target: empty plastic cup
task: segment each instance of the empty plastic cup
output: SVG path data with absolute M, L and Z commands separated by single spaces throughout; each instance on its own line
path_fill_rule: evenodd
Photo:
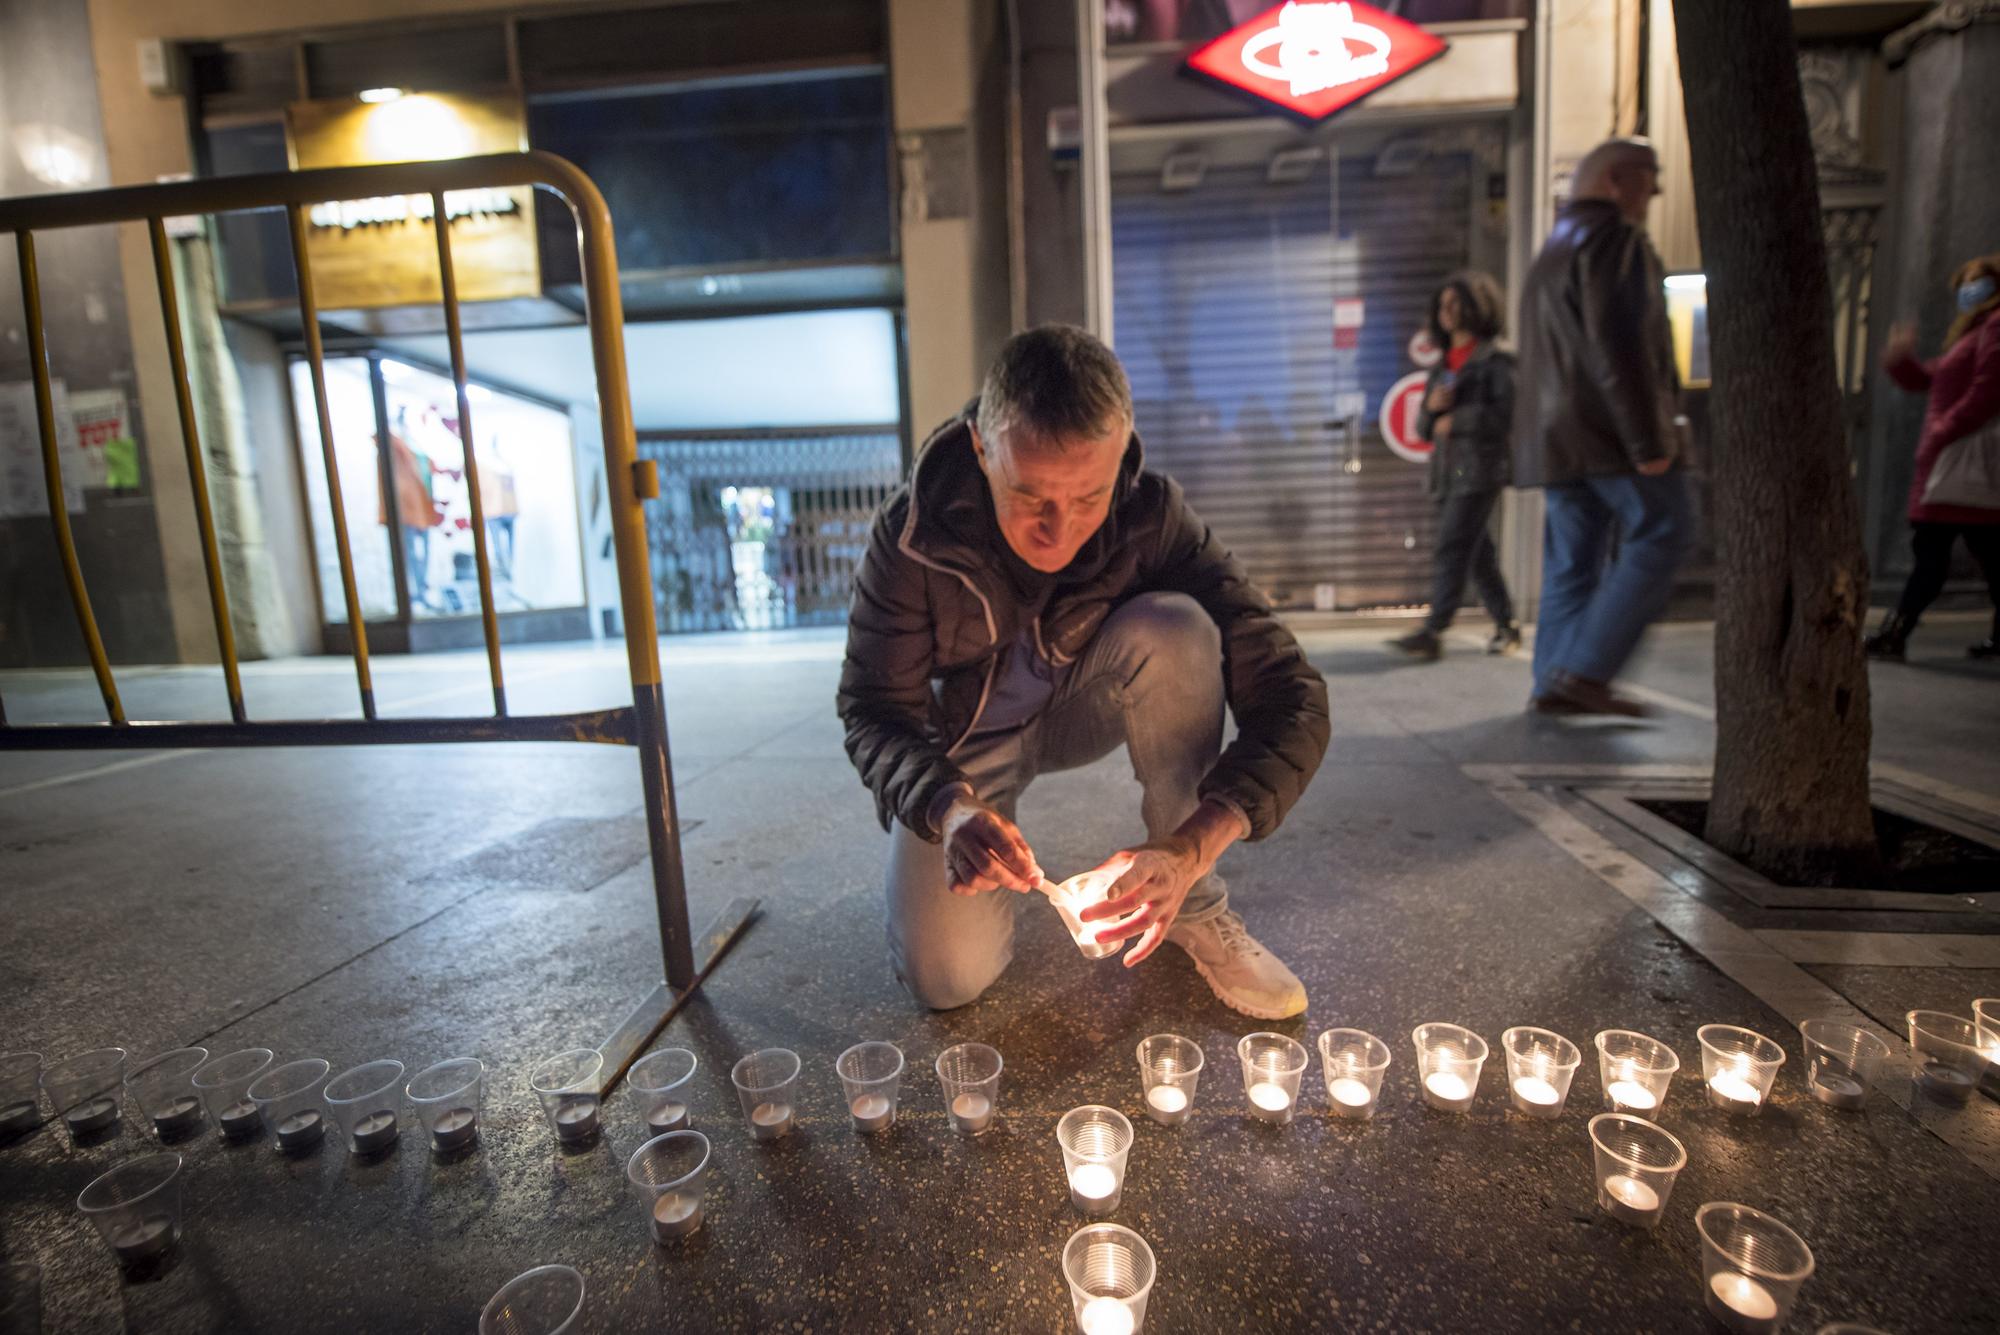
M 1602 1112 L 1591 1119 L 1587 1127 L 1593 1145 L 1598 1204 L 1605 1212 L 1621 1222 L 1650 1231 L 1660 1222 L 1678 1175 L 1688 1160 L 1685 1148 L 1677 1138 L 1654 1123 L 1630 1114 Z
M 887 1131 L 894 1123 L 898 1108 L 900 1081 L 905 1065 L 903 1054 L 895 1044 L 884 1041 L 866 1041 L 848 1048 L 837 1058 L 835 1067 L 855 1129 L 866 1134 Z
M 90 1182 L 77 1197 L 77 1208 L 90 1220 L 122 1266 L 133 1268 L 159 1261 L 170 1253 L 182 1235 L 183 1219 L 181 1180 L 182 1156 L 171 1152 L 158 1152 L 127 1160 Z
M 42 1059 L 39 1053 L 18 1052 L 0 1055 L 0 1140 L 8 1140 L 33 1130 L 41 1124 L 41 1089 Z
M 1727 1329 L 1740 1335 L 1773 1335 L 1783 1327 L 1801 1286 L 1814 1270 L 1812 1250 L 1797 1233 L 1773 1217 L 1747 1206 L 1728 1202 L 1710 1202 L 1696 1210 L 1696 1225 L 1702 1244 L 1704 1296 L 1708 1311 Z
M 198 1132 L 203 1119 L 202 1104 L 192 1084 L 192 1074 L 208 1060 L 207 1048 L 189 1047 L 160 1054 L 135 1070 L 124 1081 L 125 1089 L 151 1124 L 158 1139 L 163 1143 L 170 1143 Z
M 95 1135 L 116 1126 L 120 1118 L 122 1085 L 127 1057 L 125 1049 L 112 1047 L 88 1051 L 43 1069 L 40 1083 L 56 1113 L 61 1117 L 74 1138 Z
M 1663 1108 L 1672 1078 L 1680 1066 L 1679 1057 L 1665 1043 L 1637 1031 L 1617 1029 L 1598 1032 L 1593 1041 L 1599 1055 L 1600 1077 L 1606 1109 L 1653 1117 Z
M 1157 1034 L 1145 1038 L 1138 1044 L 1137 1054 L 1146 1113 L 1155 1122 L 1164 1125 L 1180 1125 L 1188 1120 L 1205 1060 L 1201 1047 L 1192 1040 L 1174 1034 Z
M 1817 1101 L 1837 1109 L 1852 1110 L 1861 1108 L 1883 1062 L 1891 1053 L 1887 1042 L 1869 1030 L 1831 1020 L 1817 1019 L 1802 1022 L 1799 1026 L 1805 1056 L 1807 1089 Z
M 1309 1054 L 1303 1045 L 1284 1035 L 1267 1032 L 1255 1032 L 1240 1039 L 1237 1047 L 1246 1096 L 1252 1116 L 1278 1126 L 1293 1121 L 1304 1072 L 1309 1062 Z
M 1060 1119 L 1056 1132 L 1073 1205 L 1087 1216 L 1114 1213 L 1122 1195 L 1122 1184 L 1133 1136 L 1133 1126 L 1121 1112 L 1103 1105 L 1085 1105 L 1070 1110 Z
M 601 1132 L 601 1098 L 599 1079 L 603 1064 L 602 1054 L 594 1049 L 571 1049 L 544 1060 L 531 1074 L 531 1083 L 558 1143 L 569 1147 L 593 1144 Z
M 758 1050 L 739 1060 L 732 1070 L 732 1081 L 736 1088 L 744 1117 L 754 1139 L 761 1141 L 777 1140 L 790 1132 L 795 1120 L 796 1085 L 801 1069 L 801 1060 L 796 1052 L 781 1047 Z
M 1700 1027 L 1696 1033 L 1702 1049 L 1704 1079 L 1710 1104 L 1734 1115 L 1755 1115 L 1769 1098 L 1778 1070 L 1787 1057 L 1783 1049 L 1774 1041 L 1744 1027 L 1710 1023 Z
M 1150 1246 L 1134 1230 L 1110 1223 L 1096 1223 L 1077 1230 L 1066 1242 L 1062 1256 L 1063 1271 L 1071 1292 L 1075 1319 L 1082 1335 L 1134 1335 L 1143 1327 L 1149 1295 L 1157 1270 Z
M 1481 1071 L 1489 1052 L 1488 1046 L 1479 1035 L 1461 1025 L 1432 1022 L 1417 1026 L 1412 1035 L 1425 1102 L 1439 1111 L 1462 1113 L 1468 1111 L 1474 1100 Z
M 468 1057 L 443 1060 L 418 1073 L 408 1084 L 405 1091 L 435 1153 L 449 1155 L 477 1143 L 483 1100 L 483 1062 Z
M 1317 1043 L 1321 1056 L 1329 1104 L 1337 1117 L 1363 1120 L 1372 1118 L 1378 1103 L 1381 1084 L 1393 1057 L 1388 1046 L 1376 1036 L 1357 1029 L 1335 1027 L 1320 1034 Z
M 20 1261 L 0 1264 L 0 1335 L 41 1335 L 40 1295 L 42 1278 L 41 1266 L 33 1262 Z
M 331 1064 L 322 1059 L 302 1059 L 269 1069 L 248 1086 L 247 1097 L 255 1103 L 264 1125 L 274 1137 L 276 1148 L 282 1152 L 302 1152 L 316 1145 L 324 1135 L 327 1119 L 322 1093 Z
M 952 1126 L 961 1134 L 978 1135 L 989 1129 L 996 1115 L 999 1084 L 1003 1067 L 1002 1056 L 998 1050 L 984 1043 L 966 1042 L 947 1048 L 939 1056 L 935 1064 Z
M 1935 1100 L 1950 1105 L 1964 1105 L 1983 1076 L 1987 1065 L 1976 1026 L 1965 1018 L 1934 1011 L 1912 1010 L 1906 1014 L 1910 1044 L 1917 1058 L 1916 1082 L 1919 1089 Z
M 583 1307 L 586 1285 L 580 1272 L 565 1265 L 544 1265 L 519 1274 L 494 1294 L 482 1311 L 479 1323 L 479 1335 L 561 1335 L 570 1330 Z
M 328 1081 L 324 1089 L 324 1099 L 330 1113 L 344 1137 L 350 1153 L 363 1156 L 383 1153 L 394 1145 L 400 1132 L 401 1084 L 406 1068 L 402 1062 L 383 1058 L 353 1068 Z
M 709 1140 L 698 1131 L 680 1130 L 657 1136 L 638 1147 L 628 1161 L 627 1174 L 645 1210 L 648 1229 L 656 1243 L 667 1244 L 689 1236 L 703 1226 L 705 1186 L 711 1151 Z
M 656 1135 L 689 1128 L 691 1124 L 689 1085 L 699 1065 L 696 1054 L 684 1048 L 667 1048 L 650 1054 L 633 1064 L 626 1078 L 627 1085 L 639 1101 L 649 1134 Z
M 254 1048 L 236 1051 L 210 1060 L 192 1073 L 192 1084 L 221 1136 L 227 1140 L 243 1140 L 255 1135 L 261 1128 L 262 1122 L 256 1103 L 248 1097 L 248 1088 L 272 1065 L 274 1054 L 269 1048 Z
M 1513 1027 L 1503 1031 L 1502 1042 L 1512 1105 L 1516 1110 L 1533 1118 L 1557 1118 L 1565 1105 L 1570 1086 L 1583 1057 L 1579 1048 L 1570 1040 L 1550 1030 L 1532 1027 Z

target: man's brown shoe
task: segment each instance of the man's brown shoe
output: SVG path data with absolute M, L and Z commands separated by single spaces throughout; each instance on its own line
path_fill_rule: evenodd
M 1548 690 L 1536 697 L 1532 703 L 1537 712 L 1554 715 L 1581 716 L 1595 715 L 1638 719 L 1650 717 L 1653 712 L 1649 707 L 1613 692 L 1607 683 L 1593 681 L 1563 672 L 1557 672 Z

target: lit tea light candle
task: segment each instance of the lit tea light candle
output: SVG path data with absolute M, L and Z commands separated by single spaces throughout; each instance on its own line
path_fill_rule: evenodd
M 1710 1101 L 1713 1105 L 1733 1113 L 1755 1112 L 1761 1105 L 1763 1093 L 1741 1070 L 1723 1070 L 1717 1072 L 1708 1083 Z
M 1115 1207 L 1115 1198 L 1120 1186 L 1116 1173 L 1108 1165 L 1095 1163 L 1081 1163 L 1070 1172 L 1069 1180 L 1074 1204 L 1086 1213 L 1104 1213 Z
M 153 1118 L 156 1133 L 163 1141 L 184 1134 L 199 1126 L 201 1119 L 201 1107 L 198 1099 L 190 1094 L 174 1099 Z
M 1434 1107 L 1444 1111 L 1463 1112 L 1469 1109 L 1473 1100 L 1473 1089 L 1463 1076 L 1451 1071 L 1434 1071 L 1424 1078 L 1425 1099 Z
M 656 1135 L 687 1128 L 691 1122 L 687 1104 L 670 1100 L 660 1104 L 647 1114 L 647 1122 L 652 1133 Z
M 1659 1107 L 1660 1097 L 1646 1086 L 1630 1078 L 1617 1079 L 1607 1087 L 1607 1095 L 1616 1111 L 1641 1112 L 1651 1112 Z
M 593 1094 L 562 1098 L 559 1102 L 553 1119 L 559 1140 L 568 1143 L 578 1143 L 590 1140 L 598 1134 L 600 1127 L 599 1100 Z
M 400 1135 L 397 1114 L 392 1110 L 378 1110 L 362 1117 L 354 1125 L 352 1132 L 353 1153 L 364 1154 L 381 1152 L 393 1144 Z
M 1365 1116 L 1371 1111 L 1376 1097 L 1366 1083 L 1353 1077 L 1338 1077 L 1329 1084 L 1329 1095 L 1337 1114 L 1348 1117 Z
M 0 1136 L 13 1136 L 32 1129 L 39 1123 L 36 1103 L 23 1101 L 0 1107 Z
M 478 1136 L 477 1114 L 471 1107 L 457 1107 L 446 1111 L 436 1119 L 431 1128 L 431 1140 L 434 1150 L 441 1152 L 457 1150 L 474 1142 Z
M 1512 1082 L 1513 1103 L 1517 1109 L 1532 1116 L 1553 1117 L 1560 1112 L 1564 1097 L 1550 1081 L 1538 1076 L 1524 1076 Z
M 1749 1276 L 1727 1271 L 1719 1271 L 1711 1277 L 1708 1287 L 1708 1306 L 1712 1314 L 1727 1327 L 1744 1335 L 1763 1335 L 1778 1328 L 1778 1301 L 1769 1289 Z
M 255 1103 L 247 1098 L 233 1103 L 224 1108 L 217 1119 L 221 1135 L 231 1139 L 242 1139 L 255 1134 L 261 1125 L 259 1112 Z
M 1293 1099 L 1291 1093 L 1283 1086 L 1271 1081 L 1259 1081 L 1252 1084 L 1247 1091 L 1254 1113 L 1264 1120 L 1282 1124 L 1290 1121 L 1293 1113 Z
M 774 1140 L 783 1136 L 792 1128 L 793 1112 L 791 1105 L 767 1102 L 759 1104 L 753 1109 L 750 1119 L 754 1138 L 760 1140 Z
M 150 1260 L 164 1254 L 172 1244 L 172 1219 L 163 1215 L 149 1217 L 119 1225 L 109 1233 L 109 1242 L 121 1263 L 131 1265 Z
M 651 1212 L 651 1230 L 655 1241 L 663 1243 L 689 1235 L 700 1229 L 703 1219 L 703 1199 L 700 1194 L 667 1192 L 656 1199 Z
M 285 1150 L 297 1150 L 311 1146 L 319 1140 L 324 1132 L 324 1119 L 322 1113 L 315 1109 L 304 1109 L 287 1115 L 278 1121 L 275 1128 L 278 1146 Z
M 856 1130 L 865 1133 L 876 1133 L 886 1130 L 893 1124 L 895 1107 L 888 1097 L 880 1094 L 865 1094 L 853 1100 L 850 1110 Z
M 1083 1304 L 1078 1315 L 1079 1328 L 1084 1335 L 1131 1335 L 1136 1329 L 1136 1319 L 1129 1305 L 1114 1297 L 1096 1297 Z
M 991 1122 L 993 1114 L 993 1103 L 986 1095 L 975 1092 L 965 1092 L 957 1095 L 951 1103 L 950 1113 L 954 1128 L 963 1133 L 976 1134 L 985 1130 Z
M 114 1097 L 97 1097 L 83 1102 L 65 1111 L 64 1117 L 72 1135 L 85 1135 L 100 1131 L 114 1124 L 118 1118 L 118 1103 Z
M 1178 1124 L 1186 1120 L 1189 1110 L 1190 1102 L 1187 1092 L 1179 1086 L 1160 1084 L 1149 1087 L 1146 1091 L 1147 1111 L 1156 1122 L 1168 1125 Z
M 1604 1180 L 1600 1194 L 1600 1203 L 1607 1213 L 1624 1222 L 1647 1227 L 1655 1223 L 1662 1209 L 1662 1202 L 1658 1191 L 1648 1183 L 1629 1175 L 1613 1174 Z

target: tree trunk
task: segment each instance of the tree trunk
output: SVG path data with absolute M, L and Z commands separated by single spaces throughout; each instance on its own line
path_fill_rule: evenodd
M 1780 882 L 1810 885 L 1853 884 L 1880 871 L 1868 793 L 1870 690 L 1861 642 L 1868 587 L 1835 365 L 1830 288 L 1815 169 L 1788 0 L 1675 0 L 1674 8 L 1708 296 L 1714 391 L 1713 520 L 1717 538 L 1715 663 L 1716 752 L 1707 841 Z

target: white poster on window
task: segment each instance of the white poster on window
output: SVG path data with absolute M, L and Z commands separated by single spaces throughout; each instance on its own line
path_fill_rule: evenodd
M 125 396 L 119 389 L 80 390 L 69 396 L 69 415 L 75 426 L 79 459 L 74 483 L 85 488 L 106 486 L 113 470 L 109 461 L 132 451 Z M 64 460 L 66 491 L 71 483 L 71 465 Z
M 0 383 L 0 519 L 47 514 L 48 506 L 33 385 L 31 381 Z M 56 378 L 51 384 L 59 461 L 64 473 L 64 507 L 77 514 L 83 510 L 82 463 L 64 381 Z

